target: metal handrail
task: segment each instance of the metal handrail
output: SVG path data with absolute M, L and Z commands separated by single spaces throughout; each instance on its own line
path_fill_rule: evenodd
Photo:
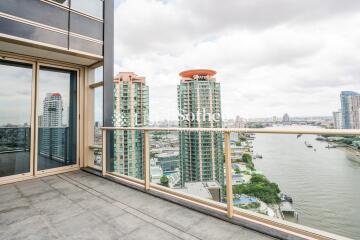
M 348 239 L 348 238 L 325 232 L 300 225 L 280 222 L 275 219 L 272 220 L 265 216 L 257 216 L 257 214 L 240 212 L 234 208 L 232 198 L 231 158 L 230 141 L 230 133 L 253 133 L 276 134 L 305 134 L 341 136 L 353 136 L 360 135 L 360 130 L 348 129 L 311 129 L 275 128 L 167 128 L 145 127 L 102 127 L 102 137 L 103 141 L 102 150 L 103 157 L 102 164 L 102 175 L 104 176 L 108 175 L 113 177 L 113 173 L 108 173 L 106 168 L 107 164 L 106 146 L 107 132 L 112 130 L 129 131 L 144 131 L 144 151 L 145 155 L 144 160 L 144 179 L 143 183 L 145 191 L 154 190 L 165 192 L 161 187 L 152 187 L 150 180 L 150 151 L 149 136 L 150 132 L 162 131 L 181 132 L 207 132 L 224 133 L 224 163 L 226 175 L 227 196 L 228 200 L 224 210 L 226 211 L 228 218 L 233 218 L 234 214 L 244 218 L 272 228 L 281 230 L 285 234 L 290 233 L 301 238 L 310 239 Z M 181 193 L 173 193 L 169 190 L 167 193 L 177 197 Z M 128 178 L 124 177 L 124 180 L 137 182 Z M 200 204 L 202 202 L 197 202 L 196 197 L 191 200 Z M 211 208 L 213 206 L 207 205 Z
M 360 135 L 360 130 L 354 129 L 303 129 L 281 128 L 167 128 L 145 127 L 103 127 L 100 129 L 107 130 L 124 130 L 122 131 L 128 130 L 151 131 L 170 131 L 193 132 L 220 132 L 249 133 L 254 133 L 275 134 L 303 134 L 326 135 L 348 135 L 346 136 L 355 135 Z

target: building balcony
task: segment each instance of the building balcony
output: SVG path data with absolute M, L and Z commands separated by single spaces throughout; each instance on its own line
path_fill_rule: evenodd
M 103 177 L 115 180 L 164 199 L 176 202 L 183 205 L 242 227 L 246 227 L 266 235 L 282 239 L 348 239 L 341 236 L 319 230 L 315 227 L 311 229 L 308 224 L 293 223 L 283 215 L 289 213 L 298 216 L 295 210 L 280 198 L 284 192 L 280 189 L 277 196 L 280 200 L 272 199 L 260 195 L 256 197 L 242 196 L 244 190 L 239 185 L 251 183 L 252 176 L 263 175 L 251 166 L 243 162 L 238 163 L 238 159 L 233 163 L 231 159 L 231 144 L 230 133 L 265 134 L 289 135 L 296 140 L 302 135 L 311 136 L 315 140 L 316 135 L 350 135 L 354 136 L 360 134 L 358 130 L 339 130 L 317 129 L 313 130 L 289 129 L 253 129 L 209 128 L 155 128 L 139 127 L 132 128 L 104 127 L 103 132 L 103 149 L 107 149 L 108 140 L 118 132 L 127 131 L 143 132 L 143 153 L 142 167 L 143 175 L 121 174 L 122 170 L 112 166 L 118 164 L 112 156 L 105 156 L 109 153 L 102 152 L 104 161 L 100 167 Z M 186 133 L 196 133 L 203 132 L 220 134 L 224 136 L 222 144 L 214 146 L 225 153 L 208 158 L 203 155 L 200 159 L 197 154 L 208 152 L 209 154 L 217 151 L 209 151 L 210 146 L 198 147 L 198 142 L 194 141 L 196 147 L 191 148 L 192 156 L 180 164 L 178 170 L 174 169 L 163 171 L 161 162 L 156 164 L 153 157 L 164 151 L 168 151 L 170 146 L 173 151 L 181 151 L 181 146 L 168 139 L 181 138 L 179 132 Z M 168 183 L 164 184 L 160 181 L 162 176 L 166 176 Z M 323 216 L 311 216 L 321 221 Z M 243 202 L 254 201 L 253 206 Z M 308 149 L 303 141 L 301 146 Z M 138 162 L 135 168 L 141 167 Z M 254 137 L 250 134 L 251 142 Z M 287 155 L 290 160 L 292 155 Z M 282 169 L 281 164 L 277 168 Z M 316 152 L 315 148 L 310 150 Z M 252 156 L 257 157 L 258 153 Z M 112 144 L 110 142 L 110 152 Z
M 297 134 L 338 135 L 360 135 L 359 130 L 287 130 L 265 129 L 237 129 L 155 128 L 130 128 L 104 127 L 102 131 L 102 147 L 98 147 L 101 153 L 100 159 L 95 165 L 85 164 L 83 171 L 76 169 L 54 175 L 41 177 L 36 176 L 32 179 L 0 186 L 0 233 L 3 239 L 154 239 L 319 239 L 348 239 L 344 237 L 280 219 L 269 215 L 265 212 L 260 213 L 241 208 L 244 200 L 237 191 L 236 185 L 251 181 L 252 169 L 248 170 L 246 164 L 231 162 L 230 132 L 273 134 L 286 134 L 296 138 Z M 183 172 L 172 169 L 165 173 L 153 163 L 150 157 L 155 149 L 151 149 L 150 140 L 163 141 L 158 136 L 164 136 L 166 143 L 174 143 L 174 137 L 180 138 L 179 132 L 211 132 L 224 134 L 224 161 L 216 160 L 221 168 L 213 169 L 214 160 L 196 159 L 196 153 L 183 167 Z M 141 151 L 143 156 L 140 162 L 123 161 L 119 158 L 115 158 L 105 150 L 116 151 L 116 145 L 109 144 L 109 140 L 116 141 L 110 136 L 123 132 L 141 131 L 144 137 Z M 169 147 L 162 147 L 163 151 L 174 151 L 180 145 Z M 169 184 L 162 184 L 161 176 L 167 176 Z M 258 196 L 259 210 L 263 208 L 262 198 Z M 236 167 L 241 173 L 234 172 Z M 152 135 L 157 132 L 166 132 L 159 134 Z

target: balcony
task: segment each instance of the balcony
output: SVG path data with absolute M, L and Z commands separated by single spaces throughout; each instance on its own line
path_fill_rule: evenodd
M 218 219 L 125 186 L 82 171 L 74 171 L 66 173 L 0 186 L 0 231 L 1 239 L 137 239 L 223 239 L 273 239 L 262 234 Z
M 261 183 L 271 188 L 271 184 L 262 173 L 253 168 L 232 162 L 231 157 L 231 133 L 246 134 L 275 135 L 284 135 L 296 140 L 302 147 L 309 151 L 306 141 L 310 136 L 313 142 L 319 136 L 355 136 L 360 134 L 358 130 L 301 129 L 275 129 L 267 128 L 263 129 L 239 128 L 153 128 L 141 127 L 137 128 L 115 127 L 103 127 L 103 149 L 107 149 L 108 144 L 112 145 L 113 137 L 125 132 L 134 134 L 142 132 L 144 137 L 142 144 L 143 160 L 134 168 L 141 168 L 144 174 L 140 176 L 130 172 L 124 173 L 114 165 L 121 164 L 121 157 L 115 156 L 103 151 L 102 174 L 105 178 L 115 179 L 120 182 L 165 199 L 178 202 L 183 205 L 238 225 L 243 226 L 282 239 L 348 239 L 341 236 L 319 230 L 333 231 L 325 227 L 319 227 L 313 222 L 299 223 L 296 218 L 297 214 L 292 207 L 288 208 L 286 201 L 282 199 L 283 191 L 278 188 L 276 196 L 271 193 L 272 197 L 262 195 L 254 192 L 255 182 L 251 182 L 252 177 L 258 175 L 265 179 L 260 179 Z M 162 151 L 168 151 L 164 145 L 173 145 L 174 135 L 178 138 L 176 147 L 172 147 L 172 151 L 180 151 L 179 138 L 185 133 L 198 133 L 200 132 L 213 133 L 223 137 L 224 144 L 214 143 L 215 149 L 211 150 L 214 157 L 210 158 L 205 153 L 206 149 L 199 150 L 202 157 L 196 158 L 190 156 L 186 158 L 188 163 L 180 165 L 180 170 L 170 174 L 163 172 L 153 171 L 155 167 L 152 157 Z M 320 222 L 325 215 L 314 215 L 309 213 L 313 219 Z M 291 149 L 286 149 L 286 158 L 293 161 Z M 326 187 L 321 196 L 333 196 Z M 167 175 L 169 183 L 164 185 L 160 178 Z M 329 212 L 338 211 L 332 205 L 330 209 L 321 209 Z M 323 142 L 315 146 L 327 149 L 327 145 Z M 290 220 L 286 217 L 288 213 L 295 215 L 295 219 Z M 251 201 L 255 204 L 243 204 L 243 199 Z M 216 169 L 211 168 L 210 162 L 217 165 Z M 339 234 L 339 227 L 343 225 L 339 223 L 335 232 Z M 349 229 L 353 231 L 355 225 L 350 223 Z M 158 136 L 170 134 L 161 140 Z M 326 161 L 326 158 L 321 158 L 316 161 Z M 265 187 L 262 191 L 267 192 L 269 188 Z M 194 141 L 194 149 L 199 142 Z M 319 155 L 326 150 L 318 150 Z M 163 144 L 163 150 L 157 149 Z M 356 233 L 344 233 L 345 236 Z M 278 169 L 282 169 L 282 165 L 278 165 Z M 297 182 L 301 179 L 297 174 Z M 248 191 L 250 195 L 242 195 Z M 307 205 L 315 203 L 307 201 Z M 303 135 L 304 140 L 298 139 Z M 282 146 L 281 140 L 277 145 Z M 266 144 L 271 147 L 267 139 Z M 315 148 L 309 152 L 316 152 Z M 196 161 L 205 161 L 200 164 Z M 248 190 L 243 188 L 249 186 Z M 201 146 L 206 148 L 210 146 Z M 257 196 L 252 198 L 248 196 Z
M 227 129 L 215 128 L 211 129 L 191 128 L 129 128 L 103 127 L 102 132 L 102 147 L 98 146 L 101 158 L 95 169 L 86 167 L 82 171 L 78 170 L 0 186 L 0 234 L 6 239 L 42 238 L 47 239 L 59 238 L 92 239 L 237 239 L 271 239 L 275 237 L 281 239 L 347 239 L 347 238 L 302 225 L 293 223 L 265 214 L 241 208 L 241 199 L 235 185 L 245 183 L 234 177 L 233 166 L 238 166 L 231 159 L 230 133 L 275 134 L 290 135 L 296 139 L 301 135 L 360 135 L 359 130 L 331 130 L 323 129 L 313 130 L 285 129 Z M 161 175 L 155 176 L 152 170 L 151 160 L 152 151 L 157 151 L 156 142 L 162 134 L 153 134 L 157 132 L 167 132 L 180 137 L 179 132 L 194 133 L 199 132 L 216 133 L 224 136 L 224 146 L 220 147 L 224 153 L 224 162 L 218 161 L 223 171 L 211 170 L 208 161 L 199 167 L 193 161 L 181 172 L 168 176 L 170 183 L 166 186 L 161 183 Z M 121 158 L 117 159 L 106 150 L 114 150 L 111 141 L 116 141 L 115 137 L 125 133 L 130 134 L 140 131 L 143 136 L 142 143 L 138 146 L 144 156 L 133 166 L 126 166 L 130 161 L 121 162 Z M 165 139 L 170 145 L 178 141 L 170 136 Z M 216 175 L 216 181 L 206 176 Z M 199 185 L 206 187 L 205 192 L 201 188 L 198 192 Z M 201 167 L 210 168 L 199 173 Z M 119 164 L 115 170 L 114 163 L 119 160 Z M 244 171 L 241 165 L 239 171 Z M 322 216 L 315 216 L 320 220 Z

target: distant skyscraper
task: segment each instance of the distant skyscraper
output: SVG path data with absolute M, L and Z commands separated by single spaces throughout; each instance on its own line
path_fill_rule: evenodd
M 235 128 L 243 128 L 245 127 L 245 123 L 244 118 L 243 120 L 240 116 L 236 116 L 235 122 L 234 125 Z
M 60 127 L 62 126 L 63 114 L 63 102 L 60 93 L 48 93 L 45 98 L 43 102 L 43 108 L 42 123 L 42 127 Z
M 114 89 L 114 125 L 117 127 L 143 127 L 148 126 L 149 118 L 149 89 L 145 82 L 145 77 L 141 77 L 132 72 L 120 72 L 114 79 L 115 86 Z M 142 131 L 118 131 L 114 133 L 114 172 L 130 176 L 141 179 L 143 179 L 143 155 L 144 137 Z
M 282 122 L 285 123 L 289 123 L 290 122 L 290 118 L 288 114 L 286 112 L 283 116 Z
M 341 129 L 342 127 L 342 117 L 341 110 L 337 111 L 339 112 L 333 112 L 333 116 L 334 128 L 337 129 Z
M 182 78 L 177 88 L 178 95 L 179 127 L 186 128 L 222 128 L 220 84 L 216 80 L 214 76 L 217 72 L 210 70 L 190 70 L 179 73 Z M 217 181 L 224 186 L 223 153 L 223 139 L 222 134 L 218 133 L 202 132 L 180 132 L 180 160 L 181 182 L 183 186 L 186 182 L 199 181 Z
M 359 111 L 360 105 L 360 94 L 356 92 L 350 91 L 342 91 L 340 95 L 341 102 L 342 124 L 342 128 L 347 129 L 359 129 L 360 127 Z
M 48 93 L 43 101 L 43 114 L 39 118 L 39 124 L 40 132 L 39 130 L 40 138 L 40 153 L 46 156 L 59 157 L 57 158 L 64 159 L 64 149 L 62 145 L 64 144 L 65 130 L 63 126 L 63 105 L 62 96 L 58 93 Z

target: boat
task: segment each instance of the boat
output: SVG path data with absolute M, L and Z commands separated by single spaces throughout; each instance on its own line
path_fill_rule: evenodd
M 329 149 L 332 148 L 336 148 L 336 146 L 328 144 L 328 145 L 324 147 Z
M 258 159 L 256 158 L 262 159 L 263 158 L 262 155 L 258 154 L 255 154 L 254 157 L 254 159 Z
M 282 193 L 281 192 L 280 197 L 281 201 L 284 202 L 290 202 L 292 205 L 293 201 L 292 197 L 286 194 Z
M 305 144 L 308 148 L 312 148 L 313 146 L 309 143 L 307 143 L 306 141 L 304 142 Z

